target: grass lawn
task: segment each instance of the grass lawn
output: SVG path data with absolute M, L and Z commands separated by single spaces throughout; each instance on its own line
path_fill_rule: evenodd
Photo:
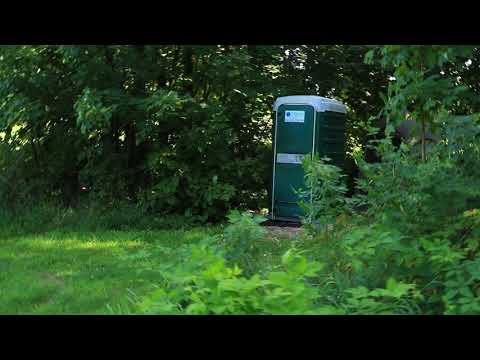
M 18 234 L 3 237 L 0 230 L 0 314 L 108 314 L 128 307 L 128 295 L 132 292 L 139 296 L 152 289 L 159 273 L 146 271 L 138 272 L 139 268 L 155 268 L 170 261 L 181 254 L 174 251 L 176 247 L 201 240 L 205 235 L 217 233 L 220 229 L 213 227 L 204 227 L 187 230 L 143 231 L 92 231 L 88 232 L 52 230 L 35 234 Z M 158 251 L 159 246 L 166 251 Z

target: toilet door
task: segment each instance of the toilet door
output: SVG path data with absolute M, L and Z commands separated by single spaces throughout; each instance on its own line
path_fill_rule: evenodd
M 301 209 L 298 205 L 299 196 L 294 192 L 304 186 L 304 173 L 302 165 L 303 157 L 312 153 L 314 144 L 315 116 L 315 112 L 313 107 L 309 105 L 281 105 L 278 110 L 275 126 L 274 163 L 272 208 L 274 218 L 289 218 L 303 216 Z

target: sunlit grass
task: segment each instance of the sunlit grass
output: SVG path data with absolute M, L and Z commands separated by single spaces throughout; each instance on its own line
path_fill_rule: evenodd
M 175 260 L 175 250 L 164 254 L 155 251 L 155 256 L 133 256 L 137 254 L 149 254 L 155 247 L 162 246 L 173 250 L 181 245 L 198 241 L 208 234 L 218 232 L 216 228 L 203 227 L 188 230 L 128 231 L 101 231 L 89 232 L 56 230 L 38 234 L 28 234 L 11 237 L 2 237 L 0 228 L 0 314 L 107 314 L 112 312 L 108 309 L 129 308 L 127 302 L 128 294 L 132 292 L 140 296 L 151 289 L 158 280 L 155 272 L 136 272 L 139 267 L 151 267 L 153 271 L 158 266 Z

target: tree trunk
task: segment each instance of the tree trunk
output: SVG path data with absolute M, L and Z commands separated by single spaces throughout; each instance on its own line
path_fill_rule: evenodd
M 120 124 L 118 114 L 114 113 L 112 115 L 110 126 L 110 148 L 113 149 L 113 153 L 117 155 L 120 153 Z M 114 55 L 112 51 L 107 44 L 105 47 L 105 61 L 112 71 L 112 76 L 115 72 Z M 117 168 L 117 172 L 114 177 L 112 183 L 112 193 L 114 197 L 118 197 L 120 190 L 120 176 L 118 173 L 122 170 Z M 108 79 L 114 84 L 114 77 Z M 118 167 L 118 163 L 113 164 L 113 168 Z
M 425 115 L 422 115 L 421 118 L 421 156 L 422 162 L 425 162 L 426 160 L 426 138 L 425 119 Z M 424 75 L 425 70 L 423 64 L 423 62 L 420 66 L 420 68 L 423 74 L 422 78 L 424 79 L 425 73 Z
M 41 166 L 39 160 L 38 151 L 34 141 L 34 137 L 32 135 L 30 141 L 30 142 L 32 150 L 34 162 L 37 169 L 39 171 L 41 170 Z
M 70 206 L 74 206 L 77 204 L 78 200 L 80 186 L 79 177 L 79 170 L 76 166 L 74 169 L 67 169 L 63 177 L 63 196 L 64 206 L 68 207 Z
M 137 122 L 144 120 L 144 112 L 140 109 L 135 109 L 134 113 L 136 114 L 135 118 L 126 127 L 126 136 L 127 158 L 127 174 L 128 178 L 127 181 L 128 187 L 127 185 L 128 196 L 130 200 L 136 202 L 137 198 L 137 192 L 140 174 L 138 172 L 138 159 L 137 136 Z M 135 70 L 136 75 L 135 84 L 133 91 L 133 95 L 138 98 L 141 98 L 145 96 L 145 91 L 146 79 L 145 79 L 143 66 L 145 65 L 144 59 L 145 53 L 145 45 L 134 45 L 138 55 L 138 62 L 135 64 L 137 68 Z
M 425 162 L 426 160 L 426 133 L 425 124 L 425 120 L 422 116 L 421 123 L 421 154 L 422 162 Z
M 194 51 L 193 53 L 193 48 L 189 46 L 185 46 L 184 49 L 183 57 L 184 73 L 186 78 L 190 78 L 192 81 L 186 85 L 185 90 L 188 93 L 193 97 L 194 92 L 193 79 L 194 66 L 193 59 Z
M 136 138 L 136 127 L 134 122 L 132 122 L 127 125 L 126 130 L 126 138 L 127 160 L 127 184 L 128 196 L 131 201 L 136 201 Z
M 118 117 L 114 114 L 113 114 L 111 122 L 111 144 L 114 151 L 117 155 L 119 152 L 119 124 Z M 112 51 L 111 50 L 107 44 L 105 47 L 105 60 L 107 65 L 109 65 L 113 74 L 115 71 L 114 60 Z

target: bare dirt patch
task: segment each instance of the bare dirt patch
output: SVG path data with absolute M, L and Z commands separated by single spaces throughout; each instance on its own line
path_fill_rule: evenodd
M 269 236 L 267 237 L 272 238 L 280 238 L 291 239 L 299 235 L 303 232 L 303 228 L 298 227 L 270 226 L 266 226 L 265 228 L 268 232 Z
M 59 277 L 51 273 L 43 273 L 41 276 L 41 281 L 49 285 L 53 285 L 60 286 L 64 285 L 64 280 Z

